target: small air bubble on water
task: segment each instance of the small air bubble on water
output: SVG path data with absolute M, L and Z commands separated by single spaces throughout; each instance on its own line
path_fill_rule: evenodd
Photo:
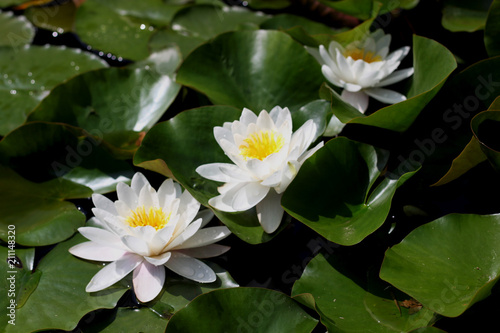
M 17 92 L 16 90 L 10 90 L 10 94 L 14 95 L 18 93 Z

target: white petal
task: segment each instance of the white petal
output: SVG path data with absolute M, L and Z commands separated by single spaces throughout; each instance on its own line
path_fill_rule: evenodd
M 153 300 L 162 290 L 165 279 L 165 268 L 162 266 L 157 266 L 150 264 L 146 262 L 142 262 L 134 271 L 133 276 L 133 281 L 134 291 L 136 295 L 138 300 L 142 302 L 147 302 Z
M 237 211 L 245 211 L 253 207 L 263 199 L 267 194 L 270 188 L 261 185 L 258 183 L 253 182 L 249 183 L 242 183 L 242 186 L 236 188 L 224 194 L 223 200 L 229 199 L 231 207 Z
M 350 83 L 346 83 L 342 86 L 344 87 L 344 91 L 347 90 L 351 92 L 356 92 L 360 91 L 363 87 L 361 85 L 357 84 Z
M 92 200 L 94 204 L 95 207 L 105 211 L 113 215 L 117 215 L 117 214 L 113 201 L 112 201 L 106 197 L 100 194 L 92 194 Z
M 323 65 L 324 63 L 324 61 L 321 56 L 317 47 L 304 46 L 307 52 L 313 56 L 320 65 Z
M 205 246 L 193 248 L 176 250 L 176 252 L 184 254 L 191 257 L 198 258 L 209 258 L 213 257 L 218 256 L 228 251 L 231 247 L 218 244 L 210 244 Z
M 405 96 L 395 91 L 387 89 L 381 88 L 371 88 L 369 89 L 365 89 L 364 92 L 371 97 L 372 97 L 384 103 L 391 104 L 397 103 L 406 100 Z
M 201 205 L 186 189 L 180 197 L 179 211 L 181 212 L 180 224 L 184 223 L 183 228 L 193 221 L 199 210 Z
M 279 186 L 274 187 L 275 191 L 280 194 L 283 193 L 295 177 L 297 174 L 302 164 L 295 160 L 287 161 L 287 165 L 283 168 L 283 171 L 281 175 L 282 177 L 281 181 Z M 270 191 L 269 193 L 273 192 L 274 191 Z M 266 200 L 265 198 L 263 201 Z
M 339 50 L 337 50 L 336 58 L 338 67 L 340 72 L 342 76 L 342 79 L 347 82 L 351 82 L 355 79 L 352 74 L 351 69 L 346 59 L 342 53 L 341 54 Z
M 339 73 L 339 69 L 337 65 L 329 53 L 328 53 L 323 45 L 320 45 L 319 49 L 319 53 L 322 59 L 323 59 L 323 63 L 331 69 L 333 73 L 337 74 Z M 333 55 L 337 54 L 334 52 L 335 53 L 330 53 Z
M 396 71 L 391 74 L 385 78 L 375 85 L 375 87 L 379 87 L 393 84 L 407 78 L 413 74 L 414 72 L 414 68 L 412 67 L 410 68 L 404 69 Z
M 331 68 L 326 65 L 323 65 L 321 68 L 323 74 L 328 81 L 336 86 L 341 87 L 343 87 L 344 83 L 341 82 L 339 78 L 331 69 Z
M 278 194 L 274 190 L 269 192 L 265 199 L 260 202 L 256 207 L 257 211 L 257 215 L 260 223 L 266 233 L 271 233 L 275 231 L 279 226 L 281 222 L 284 212 L 283 208 L 281 206 L 281 199 L 282 195 Z
M 398 62 L 402 60 L 408 53 L 410 49 L 409 45 L 398 49 L 389 54 L 385 60 L 388 62 Z
M 216 276 L 213 270 L 208 266 L 199 260 L 185 255 L 178 252 L 172 254 L 171 259 L 165 263 L 165 266 L 174 272 L 188 279 L 203 283 L 208 283 L 216 281 Z
M 119 249 L 105 245 L 99 244 L 91 241 L 78 244 L 70 248 L 69 251 L 72 254 L 78 257 L 89 260 L 99 261 L 106 262 L 118 260 L 121 257 L 127 252 L 123 249 Z
M 247 126 L 252 123 L 256 123 L 257 121 L 257 115 L 252 111 L 246 108 L 245 107 L 242 111 L 242 116 L 241 114 L 240 119 L 239 121 L 243 124 L 241 125 Z
M 310 157 L 318 150 L 324 146 L 324 142 L 319 142 L 316 146 L 307 151 L 299 157 L 298 162 L 302 165 L 304 161 L 308 159 Z
M 159 203 L 158 198 L 156 192 L 152 186 L 148 185 L 143 187 L 140 191 L 138 201 L 138 206 L 140 207 L 144 206 L 143 207 L 147 210 L 152 207 L 159 207 Z
M 341 53 L 343 53 L 345 52 L 345 48 L 339 43 L 335 41 L 331 41 L 329 45 L 328 50 L 329 54 L 333 57 L 335 57 L 337 50 L 336 52 L 337 48 Z
M 364 91 L 355 92 L 351 92 L 344 89 L 342 92 L 341 96 L 342 100 L 343 100 L 351 105 L 363 113 L 365 112 L 368 106 L 368 96 Z
M 180 245 L 174 249 L 185 249 L 189 248 L 200 247 L 214 243 L 219 241 L 227 237 L 231 233 L 227 227 L 223 226 L 219 226 L 215 227 L 212 227 L 198 230 L 194 235 Z
M 175 221 L 169 221 L 168 225 L 162 229 L 157 232 L 151 241 L 149 245 L 149 246 L 151 253 L 158 253 L 163 251 L 163 250 L 168 244 L 170 242 L 176 227 L 176 223 L 171 223 Z
M 138 197 L 138 192 L 136 195 L 136 192 L 131 188 L 127 185 L 121 182 L 117 184 L 117 195 L 119 200 L 124 202 L 128 207 L 133 210 L 137 207 Z
M 256 123 L 257 127 L 261 130 L 273 130 L 275 126 L 274 127 L 274 123 L 269 114 L 267 111 L 263 110 L 264 111 L 261 111 L 259 115 Z
M 149 256 L 143 257 L 147 260 L 146 261 L 156 266 L 163 265 L 169 260 L 171 256 L 171 252 L 165 252 L 161 254 L 156 256 Z
M 165 250 L 169 250 L 178 247 L 194 235 L 199 229 L 201 225 L 201 219 L 195 221 L 190 224 L 174 239 L 169 243 Z
M 81 227 L 77 229 L 83 236 L 89 240 L 99 244 L 116 247 L 117 248 L 121 248 L 121 242 L 119 237 L 113 233 L 107 230 L 102 229 L 93 227 Z
M 127 253 L 119 259 L 107 265 L 103 268 L 95 275 L 93 277 L 87 286 L 86 289 L 87 292 L 94 292 L 102 290 L 112 285 L 120 280 L 132 271 L 144 260 L 143 257 L 131 253 Z
M 180 186 L 171 179 L 166 179 L 159 188 L 157 192 L 160 207 L 165 208 L 166 206 L 170 206 L 170 202 L 171 202 L 179 196 L 182 190 L 181 190 Z
M 221 182 L 240 181 L 248 181 L 251 179 L 247 172 L 238 167 L 237 165 L 225 163 L 212 163 L 202 165 L 196 168 L 196 172 L 205 178 L 212 180 Z
M 227 141 L 233 144 L 234 144 L 233 133 L 231 130 L 221 127 L 217 126 L 215 127 L 214 128 L 214 135 L 215 139 L 219 144 L 220 146 L 220 142 L 223 140 Z
M 133 236 L 127 235 L 121 238 L 122 242 L 133 252 L 137 254 L 142 256 L 146 256 L 150 255 L 149 247 L 147 242 L 139 238 Z
M 213 211 L 209 209 L 203 209 L 198 212 L 194 219 L 196 220 L 200 218 L 202 219 L 202 222 L 200 228 L 202 228 L 207 224 L 213 219 L 214 215 Z
M 142 173 L 138 172 L 136 173 L 135 173 L 131 181 L 131 189 L 134 190 L 135 193 L 138 197 L 142 188 L 150 184 L 146 178 Z

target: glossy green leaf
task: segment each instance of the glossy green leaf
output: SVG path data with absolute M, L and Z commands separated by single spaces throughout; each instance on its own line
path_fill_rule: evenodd
M 91 279 L 103 266 L 99 264 L 79 259 L 71 255 L 68 251 L 70 247 L 84 241 L 83 236 L 77 235 L 69 240 L 59 244 L 42 259 L 35 271 L 41 271 L 40 282 L 26 302 L 24 306 L 16 311 L 16 326 L 8 325 L 5 332 L 9 333 L 20 332 L 30 332 L 35 330 L 54 329 L 72 330 L 83 316 L 90 311 L 102 308 L 112 308 L 116 306 L 117 302 L 126 290 L 123 286 L 116 285 L 105 290 L 89 294 L 85 291 L 85 287 Z M 71 295 L 65 298 L 61 295 Z
M 320 2 L 336 10 L 346 14 L 354 16 L 360 19 L 365 20 L 371 18 L 373 6 L 373 0 L 342 0 L 338 1 L 320 0 Z
M 409 172 L 400 177 L 390 174 L 374 187 L 374 183 L 381 174 L 388 157 L 387 153 L 371 146 L 340 137 L 331 140 L 304 163 L 297 176 L 286 190 L 282 199 L 282 205 L 288 213 L 329 240 L 344 245 L 352 245 L 358 243 L 381 226 L 384 222 L 390 210 L 392 197 L 398 187 L 414 174 Z
M 0 246 L 0 253 L 1 257 L 0 266 L 1 271 L 0 278 L 5 282 L 0 285 L 0 292 L 5 296 L 1 299 L 0 304 L 5 311 L 5 315 L 0 318 L 0 328 L 4 328 L 9 324 L 15 323 L 15 313 L 19 307 L 23 306 L 26 301 L 38 284 L 40 274 L 32 274 L 34 264 L 35 252 L 35 248 L 21 248 L 15 244 L 15 229 L 11 227 L 10 230 L 11 241 L 4 246 Z
M 403 299 L 394 300 L 389 292 L 374 294 L 368 290 L 367 283 L 351 276 L 346 271 L 337 269 L 339 258 L 328 258 L 320 254 L 310 261 L 299 280 L 295 282 L 291 295 L 296 299 L 303 302 L 312 307 L 320 314 L 322 322 L 330 332 L 370 332 L 374 333 L 379 332 L 407 332 L 422 327 L 426 327 L 433 319 L 434 313 L 424 308 L 413 314 L 406 308 L 397 306 L 395 302 L 402 301 Z
M 484 29 L 488 13 L 488 6 L 491 1 L 479 1 L 469 2 L 474 6 L 468 7 L 464 7 L 459 4 L 455 6 L 454 1 L 448 1 L 444 4 L 442 22 L 443 27 L 453 32 L 465 31 L 466 32 L 472 32 Z M 479 4 L 485 4 L 487 5 L 482 8 L 477 6 Z
M 78 74 L 94 69 L 106 67 L 106 63 L 94 55 L 78 50 L 52 46 L 43 47 L 37 46 L 27 46 L 19 48 L 0 48 L 0 104 L 0 135 L 4 135 L 25 122 L 28 113 L 45 97 L 54 86 Z
M 490 111 L 485 111 L 478 114 L 471 120 L 471 126 L 476 140 L 478 141 L 480 149 L 496 170 L 500 171 L 500 142 L 498 139 L 498 129 L 500 125 L 500 111 L 496 110 L 488 110 Z
M 166 26 L 170 23 L 176 12 L 183 8 L 183 4 L 174 3 L 170 4 L 160 0 L 150 0 L 138 2 L 133 0 L 124 1 L 120 0 L 105 1 L 101 0 L 86 0 L 78 9 L 76 14 L 75 29 L 80 38 L 94 49 L 113 54 L 117 57 L 133 60 L 145 59 L 149 55 L 148 40 L 157 27 Z
M 296 27 L 300 27 L 307 33 L 311 35 L 324 34 L 332 34 L 337 33 L 337 30 L 318 22 L 310 20 L 304 17 L 286 13 L 284 14 L 279 14 L 272 17 L 263 22 L 260 26 L 263 29 L 286 30 Z
M 251 8 L 258 9 L 283 9 L 291 5 L 291 0 L 247 0 L 248 4 Z
M 162 318 L 146 307 L 138 308 L 123 308 L 122 307 L 112 310 L 108 310 L 102 314 L 102 318 L 97 314 L 93 317 L 88 318 L 94 320 L 93 325 L 81 327 L 83 332 L 115 333 L 118 332 L 136 332 L 159 333 L 165 332 L 167 321 L 166 319 Z
M 491 57 L 495 56 L 500 55 L 500 20 L 499 22 L 500 14 L 500 0 L 493 0 L 490 7 L 486 21 L 484 35 L 484 41 L 487 53 Z
M 488 296 L 493 286 L 500 276 L 500 266 L 498 265 L 497 254 L 500 250 L 500 215 L 469 215 L 451 214 L 421 226 L 414 230 L 400 243 L 387 250 L 380 273 L 380 277 L 411 296 L 430 309 L 445 316 L 455 317 L 461 314 L 472 305 Z
M 195 299 L 184 308 L 178 311 L 170 320 L 167 326 L 166 333 L 175 332 L 186 332 L 207 333 L 228 331 L 233 332 L 246 332 L 255 330 L 262 333 L 287 332 L 311 332 L 318 322 L 308 314 L 294 301 L 284 294 L 273 290 L 257 288 L 231 288 L 217 290 L 201 295 Z
M 277 31 L 260 30 L 256 31 L 242 31 L 232 32 L 221 35 L 212 41 L 199 47 L 188 56 L 180 67 L 177 78 L 177 82 L 195 89 L 207 95 L 214 104 L 221 104 L 234 106 L 240 109 L 245 107 L 257 112 L 263 109 L 271 110 L 275 106 L 288 107 L 292 112 L 314 100 L 318 99 L 318 90 L 323 81 L 320 67 L 301 45 L 290 38 L 287 34 Z M 287 75 L 276 75 L 276 73 L 287 73 Z
M 165 49 L 173 46 L 178 48 L 183 58 L 184 58 L 196 48 L 205 42 L 205 40 L 199 37 L 188 35 L 184 35 L 180 33 L 169 28 L 164 28 L 157 31 L 153 34 L 149 40 L 149 47 L 153 52 Z
M 7 241 L 8 237 L 8 225 L 15 225 L 16 231 L 16 243 L 26 246 L 39 246 L 53 244 L 65 240 L 75 233 L 78 227 L 84 226 L 85 217 L 73 204 L 63 200 L 84 196 L 89 197 L 93 192 L 88 188 L 62 179 L 57 179 L 42 183 L 33 183 L 24 179 L 8 168 L 1 167 L 0 180 L 0 208 L 2 215 L 0 222 L 0 239 Z
M 222 126 L 224 122 L 231 122 L 240 118 L 241 110 L 228 106 L 208 106 L 182 112 L 168 121 L 160 123 L 153 127 L 146 135 L 134 157 L 134 164 L 141 167 L 151 168 L 151 161 L 161 161 L 154 164 L 152 170 L 159 172 L 166 176 L 171 175 L 199 201 L 204 205 L 208 207 L 208 200 L 219 194 L 216 188 L 222 184 L 204 178 L 195 172 L 196 168 L 203 164 L 219 162 L 231 162 L 215 140 L 212 129 L 216 126 Z M 264 232 L 257 219 L 256 213 L 254 209 L 239 213 L 228 213 L 214 210 L 217 217 L 236 235 L 245 241 L 253 244 L 268 241 L 277 234 L 269 235 Z
M 114 68 L 107 68 L 80 75 L 57 87 L 38 106 L 29 116 L 28 121 L 41 121 L 60 122 L 80 127 L 92 134 L 117 148 L 132 151 L 137 148 L 137 142 L 140 131 L 146 131 L 155 124 L 164 113 L 175 98 L 180 88 L 170 76 L 158 74 L 155 70 Z
M 210 39 L 222 33 L 240 29 L 246 26 L 251 26 L 258 27 L 258 25 L 270 17 L 262 13 L 253 11 L 240 7 L 224 7 L 204 5 L 199 5 L 186 8 L 178 13 L 172 21 L 172 28 L 180 34 L 197 37 L 206 40 Z
M 37 27 L 56 32 L 59 34 L 73 31 L 77 7 L 73 1 L 68 1 L 57 5 L 45 6 L 31 6 L 24 11 L 24 15 Z
M 413 41 L 414 73 L 411 86 L 407 95 L 408 99 L 402 102 L 387 106 L 369 115 L 365 116 L 358 111 L 358 112 L 341 100 L 339 95 L 332 90 L 328 91 L 321 96 L 326 99 L 331 100 L 333 104 L 341 105 L 341 107 L 332 109 L 339 119 L 344 122 L 354 123 L 378 127 L 399 132 L 404 132 L 409 128 L 425 106 L 426 106 L 442 87 L 449 75 L 453 72 L 456 67 L 456 62 L 451 52 L 437 42 L 433 40 L 418 36 L 414 36 Z
M 216 289 L 229 288 L 234 288 L 239 286 L 229 273 L 214 263 L 208 262 L 206 263 L 213 269 L 217 276 L 217 280 L 215 282 L 206 284 L 197 283 L 191 280 L 171 276 L 167 278 L 164 286 L 164 290 L 160 298 L 155 304 L 151 306 L 151 310 L 161 316 L 168 319 L 175 313 L 184 307 L 195 298 L 200 295 Z
M 33 39 L 35 34 L 35 30 L 32 24 L 23 16 L 13 16 L 11 12 L 0 12 L 0 29 L 2 30 L 2 34 L 0 36 L 0 47 L 6 46 L 18 49 L 24 45 L 31 43 Z
M 91 136 L 82 130 L 65 124 L 53 123 L 33 122 L 22 126 L 11 132 L 0 141 L 0 163 L 9 166 L 26 179 L 38 182 L 60 177 L 85 186 L 91 188 L 94 192 L 103 193 L 115 190 L 117 182 L 126 181 L 133 175 L 133 171 L 129 163 L 114 159 L 99 138 Z M 33 168 L 35 162 L 37 167 Z M 88 197 L 88 193 L 83 196 Z

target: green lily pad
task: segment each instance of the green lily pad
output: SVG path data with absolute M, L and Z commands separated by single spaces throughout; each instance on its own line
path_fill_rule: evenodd
M 79 127 L 119 149 L 126 150 L 133 152 L 138 146 L 139 133 L 147 130 L 157 122 L 173 101 L 180 89 L 180 85 L 176 84 L 170 76 L 157 73 L 153 65 L 152 70 L 137 68 L 133 69 L 119 68 L 107 68 L 82 74 L 55 88 L 38 106 L 28 117 L 28 121 L 39 121 L 60 122 Z M 170 65 L 166 64 L 166 68 L 160 69 L 167 71 Z
M 384 222 L 390 210 L 392 198 L 397 188 L 407 180 L 414 173 L 407 173 L 401 176 L 390 175 L 374 187 L 375 182 L 380 175 L 387 161 L 388 154 L 369 145 L 356 142 L 342 137 L 331 140 L 304 163 L 296 177 L 285 192 L 282 201 L 282 205 L 288 213 L 329 240 L 344 245 L 352 245 L 358 243 L 381 226 Z
M 2 270 L 1 278 L 6 282 L 0 285 L 0 291 L 5 295 L 0 302 L 1 306 L 6 310 L 5 315 L 0 318 L 0 328 L 5 329 L 6 325 L 11 325 L 16 322 L 15 317 L 15 313 L 19 307 L 23 306 L 27 299 L 36 288 L 41 274 L 32 273 L 35 255 L 35 248 L 18 248 L 15 244 L 15 228 L 11 227 L 10 230 L 11 242 L 5 244 L 9 247 L 0 246 L 0 251 L 1 257 L 7 260 L 0 260 L 0 267 Z
M 291 5 L 291 0 L 247 0 L 249 7 L 256 9 L 282 9 L 287 7 Z
M 183 35 L 198 37 L 204 40 L 208 40 L 222 33 L 237 30 L 245 26 L 253 26 L 257 28 L 259 24 L 268 19 L 270 17 L 260 12 L 251 11 L 245 8 L 239 7 L 225 7 L 205 5 L 198 5 L 189 7 L 182 10 L 175 16 L 172 22 L 172 26 L 173 30 L 178 32 Z
M 114 159 L 101 141 L 80 129 L 65 124 L 53 123 L 33 122 L 22 126 L 11 132 L 0 141 L 0 163 L 9 166 L 26 179 L 38 182 L 50 180 L 56 178 L 65 179 L 85 186 L 98 193 L 103 193 L 114 191 L 118 182 L 128 180 L 134 174 L 130 164 L 124 161 Z M 33 168 L 33 163 L 37 164 L 37 168 Z M 88 193 L 82 197 L 89 197 Z
M 35 330 L 54 329 L 71 330 L 76 327 L 80 319 L 87 313 L 94 310 L 104 308 L 114 308 L 127 288 L 116 285 L 103 291 L 90 294 L 85 291 L 85 287 L 93 276 L 101 269 L 103 265 L 76 258 L 67 251 L 70 247 L 84 241 L 83 236 L 77 235 L 69 240 L 59 244 L 41 260 L 36 270 L 42 273 L 37 287 L 30 296 L 23 307 L 16 310 L 16 326 L 8 325 L 5 332 L 9 333 L 20 332 L 30 332 Z
M 68 1 L 57 5 L 45 6 L 31 6 L 24 11 L 24 14 L 28 20 L 36 26 L 44 29 L 60 33 L 70 32 L 74 30 L 74 25 L 77 8 L 74 1 Z
M 497 138 L 498 128 L 500 124 L 500 110 L 490 110 L 488 111 L 484 111 L 476 115 L 471 121 L 471 127 L 475 138 L 478 142 L 479 146 L 483 153 L 497 171 L 500 171 L 500 143 Z
M 21 245 L 28 246 L 40 246 L 54 244 L 67 239 L 76 232 L 77 228 L 83 226 L 85 222 L 85 216 L 71 203 L 64 200 L 66 199 L 88 197 L 93 193 L 89 188 L 63 179 L 56 179 L 42 183 L 33 183 L 24 179 L 11 170 L 0 166 L 1 172 L 0 177 L 1 181 L 0 208 L 2 212 L 2 218 L 0 222 L 0 239 L 7 242 L 9 225 L 15 225 L 16 231 L 16 242 Z
M 117 57 L 133 60 L 145 59 L 149 54 L 148 41 L 156 28 L 169 25 L 175 14 L 186 5 L 175 3 L 170 4 L 160 0 L 150 0 L 138 2 L 133 0 L 120 1 L 116 0 L 109 1 L 99 0 L 86 0 L 78 9 L 76 14 L 75 29 L 80 38 L 92 48 L 107 53 L 113 54 Z
M 95 327 L 91 326 L 89 332 L 92 328 L 101 333 L 132 332 L 164 333 L 168 322 L 147 308 L 145 307 L 136 309 L 132 308 L 119 308 L 114 311 L 113 321 L 104 328 L 100 327 L 104 324 L 100 321 Z
M 15 5 L 17 5 L 21 4 L 25 2 L 25 0 L 0 0 L 0 8 L 3 8 Z
M 338 31 L 330 27 L 318 22 L 310 20 L 304 17 L 291 14 L 278 14 L 267 20 L 263 22 L 260 26 L 263 29 L 286 30 L 298 27 L 302 28 L 305 32 L 311 35 L 324 34 L 334 34 L 338 32 Z
M 493 0 L 489 9 L 488 14 L 485 25 L 484 37 L 484 41 L 487 53 L 491 57 L 495 56 L 500 55 L 500 24 L 499 20 L 500 14 L 500 0 Z
M 13 16 L 11 12 L 0 12 L 0 26 L 2 33 L 0 36 L 0 47 L 5 47 L 3 46 L 11 47 L 15 49 L 18 49 L 23 46 L 31 43 L 33 39 L 35 34 L 35 30 L 32 24 L 23 16 Z
M 414 230 L 400 243 L 387 250 L 385 256 L 380 273 L 380 277 L 414 298 L 430 309 L 445 316 L 452 317 L 458 316 L 475 303 L 487 297 L 500 276 L 500 267 L 498 263 L 497 255 L 500 251 L 500 215 L 472 215 L 451 214 L 421 226 Z
M 456 62 L 452 53 L 439 43 L 433 40 L 418 36 L 414 36 L 413 41 L 413 52 L 415 73 L 412 78 L 412 83 L 409 91 L 407 95 L 408 99 L 404 101 L 385 107 L 371 114 L 366 116 L 348 105 L 340 99 L 340 95 L 331 89 L 326 90 L 322 89 L 322 97 L 342 107 L 332 109 L 335 115 L 343 122 L 354 123 L 378 127 L 398 132 L 403 132 L 408 129 L 423 109 L 432 99 L 442 87 L 450 74 L 456 69 Z
M 253 331 L 274 333 L 275 332 L 312 332 L 318 321 L 308 314 L 294 301 L 284 294 L 273 290 L 257 288 L 231 288 L 217 290 L 201 295 L 195 299 L 184 308 L 178 311 L 170 320 L 167 326 L 166 333 L 175 332 L 186 332 L 207 333 L 228 331 L 235 332 Z
M 89 53 L 85 53 L 78 50 L 62 47 L 48 46 L 44 47 L 36 46 L 26 46 L 17 50 L 12 48 L 0 48 L 0 87 L 0 135 L 4 135 L 25 122 L 27 114 L 45 97 L 54 86 L 74 76 L 87 71 L 99 68 L 107 67 L 106 63 L 97 57 Z
M 199 47 L 186 58 L 178 71 L 177 82 L 195 89 L 205 94 L 215 104 L 230 105 L 240 109 L 246 107 L 257 112 L 263 109 L 271 110 L 275 106 L 288 107 L 292 112 L 314 100 L 318 100 L 318 90 L 323 81 L 320 66 L 304 48 L 283 32 L 267 30 L 239 31 L 226 33 L 219 36 L 212 41 Z M 276 73 L 289 73 L 286 75 L 276 75 Z
M 373 4 L 373 0 L 347 0 L 333 1 L 323 0 L 320 2 L 338 11 L 358 18 L 362 20 L 366 20 L 372 17 Z
M 182 112 L 168 121 L 155 125 L 146 135 L 134 157 L 134 164 L 141 167 L 147 168 L 167 176 L 173 177 L 187 189 L 201 204 L 208 206 L 208 200 L 219 194 L 216 188 L 222 184 L 201 177 L 194 169 L 203 164 L 219 162 L 231 162 L 217 143 L 213 135 L 213 127 L 222 126 L 224 122 L 231 122 L 240 118 L 241 110 L 228 106 L 207 106 Z M 278 231 L 270 235 L 264 232 L 257 219 L 255 209 L 239 213 L 229 213 L 213 210 L 217 217 L 236 235 L 245 241 L 254 244 L 268 241 L 276 235 Z
M 434 320 L 434 313 L 424 308 L 415 313 L 404 307 L 398 307 L 395 303 L 404 299 L 393 299 L 389 293 L 383 296 L 375 294 L 369 291 L 366 282 L 362 282 L 336 267 L 340 258 L 329 257 L 319 254 L 307 265 L 300 279 L 294 283 L 292 295 L 296 300 L 300 301 L 316 310 L 321 315 L 321 322 L 332 332 L 371 332 L 375 333 L 398 332 L 408 332 L 418 328 L 427 326 Z
M 178 47 L 183 58 L 184 58 L 195 49 L 199 46 L 203 44 L 205 40 L 199 37 L 188 35 L 184 35 L 180 33 L 169 28 L 164 28 L 156 31 L 150 38 L 148 46 L 153 52 L 156 51 L 162 50 L 173 46 Z
M 492 1 L 491 0 L 469 1 L 467 2 L 458 0 L 448 0 L 444 2 L 442 22 L 443 27 L 453 32 L 463 31 L 472 32 L 484 29 L 488 13 L 489 7 Z
M 234 288 L 239 286 L 229 273 L 214 263 L 208 262 L 206 263 L 213 269 L 217 276 L 217 280 L 213 283 L 203 284 L 197 283 L 191 280 L 172 277 L 167 277 L 161 297 L 151 308 L 152 311 L 164 318 L 169 319 L 171 316 L 184 307 L 195 298 L 200 295 L 216 289 L 227 288 Z

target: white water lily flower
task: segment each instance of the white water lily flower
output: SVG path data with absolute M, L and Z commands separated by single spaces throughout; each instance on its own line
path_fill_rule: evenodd
M 353 42 L 345 47 L 334 41 L 329 44 L 328 50 L 322 45 L 317 49 L 305 47 L 320 63 L 323 74 L 329 82 L 343 89 L 341 95 L 342 99 L 364 113 L 368 106 L 368 99 L 371 97 L 384 103 L 392 104 L 406 100 L 405 96 L 400 93 L 382 87 L 398 82 L 412 75 L 414 71 L 413 67 L 396 71 L 402 59 L 408 54 L 410 47 L 405 46 L 389 54 L 389 47 L 391 40 L 391 36 L 378 29 L 362 40 Z
M 209 204 L 219 210 L 229 212 L 245 211 L 255 206 L 260 223 L 266 233 L 272 233 L 277 229 L 281 221 L 284 211 L 280 204 L 283 193 L 296 175 L 304 161 L 323 145 L 322 142 L 310 150 L 306 150 L 316 137 L 317 127 L 311 119 L 306 122 L 292 135 L 292 119 L 289 109 L 276 106 L 269 113 L 264 110 L 258 115 L 248 109 L 244 108 L 239 121 L 223 123 L 223 127 L 214 127 L 214 133 L 215 139 L 234 164 L 222 163 L 213 163 L 200 166 L 195 170 L 202 176 L 215 181 L 225 182 L 224 186 L 218 187 L 219 195 L 210 199 Z
M 95 216 L 94 221 L 100 227 L 82 227 L 77 230 L 90 241 L 71 247 L 68 251 L 78 257 L 94 261 L 110 262 L 93 277 L 85 289 L 88 293 L 102 290 L 114 284 L 133 271 L 133 287 L 139 301 L 147 302 L 153 299 L 161 292 L 165 279 L 165 267 L 180 275 L 192 280 L 203 283 L 215 282 L 216 278 L 214 271 L 201 261 L 193 257 L 206 258 L 219 255 L 227 251 L 229 247 L 214 243 L 228 236 L 231 232 L 224 226 L 212 227 L 201 229 L 214 216 L 210 210 L 199 211 L 200 205 L 187 191 L 182 192 L 181 186 L 170 179 L 164 181 L 156 192 L 145 177 L 140 173 L 135 173 L 129 186 L 120 182 L 117 187 L 118 200 L 114 202 L 99 194 L 94 194 L 92 198 L 95 206 L 92 210 Z

